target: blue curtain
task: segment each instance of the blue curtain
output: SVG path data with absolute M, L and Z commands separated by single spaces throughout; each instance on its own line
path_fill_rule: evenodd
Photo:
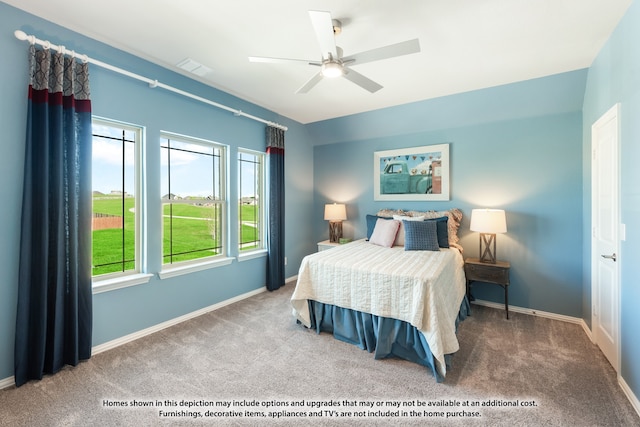
M 284 186 L 284 158 L 285 130 L 269 126 L 266 128 L 268 175 L 268 209 L 267 242 L 268 255 L 266 288 L 271 291 L 278 289 L 285 284 L 284 257 L 284 203 L 285 199 Z
M 92 314 L 91 270 L 91 106 L 89 96 L 88 64 L 80 63 L 59 53 L 36 49 L 33 44 L 30 48 L 30 72 L 21 232 L 17 317 L 15 344 L 15 384 L 19 386 L 32 379 L 41 379 L 43 375 L 57 372 L 66 365 L 75 365 L 91 356 Z

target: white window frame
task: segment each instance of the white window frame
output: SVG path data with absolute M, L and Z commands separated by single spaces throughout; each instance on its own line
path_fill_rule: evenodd
M 135 133 L 135 149 L 134 153 L 135 159 L 134 177 L 135 197 L 135 269 L 123 272 L 109 273 L 92 277 L 92 289 L 95 294 L 149 282 L 152 275 L 146 272 L 147 264 L 146 229 L 147 225 L 146 216 L 145 178 L 144 168 L 146 155 L 145 148 L 145 127 L 101 117 L 92 116 L 92 126 L 97 125 L 120 128 Z
M 161 131 L 159 144 L 165 139 L 187 143 L 218 148 L 221 152 L 220 165 L 221 208 L 222 216 L 221 226 L 222 234 L 220 245 L 222 253 L 206 257 L 198 258 L 193 260 L 181 261 L 168 264 L 164 264 L 164 247 L 162 247 L 160 254 L 160 260 L 161 270 L 158 274 L 161 279 L 164 279 L 194 272 L 222 266 L 230 264 L 233 260 L 228 254 L 229 229 L 228 228 L 229 209 L 228 190 L 228 178 L 229 146 L 210 140 L 180 134 L 167 131 Z M 164 231 L 163 206 L 164 202 L 161 199 L 160 221 L 162 233 Z
M 238 148 L 238 154 L 237 158 L 238 166 L 238 226 L 237 230 L 238 236 L 238 261 L 244 261 L 265 256 L 267 255 L 266 240 L 266 184 L 266 153 L 254 150 L 242 148 Z M 241 175 L 242 171 L 240 157 L 242 153 L 260 157 L 258 193 L 259 211 L 260 211 L 259 220 L 259 227 L 258 231 L 260 238 L 260 247 L 250 250 L 240 251 L 241 239 L 241 220 L 240 205 L 242 194 L 241 187 Z

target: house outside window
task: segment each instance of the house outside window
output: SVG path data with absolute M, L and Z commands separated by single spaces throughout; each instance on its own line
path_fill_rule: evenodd
M 163 132 L 161 136 L 161 188 L 162 210 L 162 259 L 163 269 L 176 264 L 188 264 L 226 256 L 226 215 L 227 209 L 226 190 L 226 146 L 211 141 L 180 135 Z
M 258 152 L 240 148 L 238 152 L 238 188 L 239 200 L 238 213 L 239 251 L 240 255 L 252 252 L 265 250 L 265 192 L 264 188 L 265 180 L 265 153 Z

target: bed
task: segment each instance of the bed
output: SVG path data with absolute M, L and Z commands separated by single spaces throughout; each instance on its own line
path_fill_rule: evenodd
M 383 211 L 367 216 L 368 229 L 367 238 L 309 255 L 302 260 L 291 302 L 295 318 L 306 327 L 321 332 L 331 332 L 336 338 L 375 353 L 375 358 L 398 357 L 423 365 L 430 369 L 438 382 L 444 380 L 451 355 L 460 349 L 456 333 L 458 325 L 469 313 L 461 248 L 458 244 L 457 231 L 462 215 L 456 208 L 450 211 L 426 212 Z M 421 224 L 437 222 L 438 242 L 428 250 L 414 247 L 414 230 L 428 227 L 432 234 L 437 226 Z M 380 244 L 378 231 L 383 227 L 398 227 L 390 242 L 393 229 L 387 233 L 387 241 Z

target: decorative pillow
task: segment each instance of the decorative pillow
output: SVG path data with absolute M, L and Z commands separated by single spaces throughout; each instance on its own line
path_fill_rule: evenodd
M 386 220 L 388 219 L 378 218 L 372 234 L 369 240 L 370 243 L 385 247 L 392 247 L 399 227 L 401 222 L 392 219 Z
M 438 244 L 437 229 L 437 223 L 434 221 L 408 221 L 404 221 L 405 233 L 405 251 L 421 250 L 436 251 L 441 250 Z
M 404 220 L 411 221 L 421 221 L 425 220 L 425 216 L 414 217 L 403 215 L 393 215 L 393 219 L 400 221 L 400 226 L 398 230 L 394 244 L 394 246 L 404 246 L 405 242 L 405 234 L 403 222 Z
M 377 220 L 377 219 L 381 218 L 386 219 L 392 219 L 392 216 L 386 217 L 383 216 L 369 215 L 370 214 L 366 215 L 367 231 L 367 240 L 369 240 L 370 239 L 376 224 Z
M 439 247 L 444 248 L 450 248 L 449 242 L 448 229 L 448 216 L 442 216 L 444 217 L 433 219 L 429 219 L 426 221 L 432 221 L 436 222 L 437 228 L 437 234 Z
M 448 217 L 448 221 L 447 225 L 448 229 L 448 236 L 449 246 L 457 248 L 462 254 L 463 250 L 461 245 L 458 244 L 459 240 L 457 233 L 462 220 L 463 215 L 461 210 L 457 208 L 453 208 L 445 211 L 407 211 L 401 210 L 383 209 L 378 212 L 377 215 L 382 216 L 403 215 L 415 217 L 416 216 L 424 216 L 428 219 L 434 219 L 446 216 Z
M 381 217 L 386 217 L 390 218 L 394 216 L 395 215 L 401 215 L 408 216 L 410 215 L 403 210 L 399 209 L 395 210 L 391 209 L 383 209 L 379 211 L 378 211 L 377 215 Z
M 459 238 L 457 234 L 462 218 L 462 211 L 457 208 L 453 208 L 446 211 L 428 211 L 424 212 L 418 211 L 410 211 L 406 213 L 411 216 L 425 216 L 430 219 L 433 218 L 439 218 L 446 215 L 449 218 L 447 226 L 448 226 L 448 238 L 450 247 L 456 247 L 462 254 L 463 250 L 461 245 L 458 244 Z

